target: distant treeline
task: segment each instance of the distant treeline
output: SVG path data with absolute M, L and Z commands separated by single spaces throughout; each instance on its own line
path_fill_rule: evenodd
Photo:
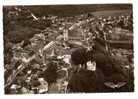
M 79 14 L 83 14 L 91 12 L 101 11 L 108 10 L 132 10 L 132 4 L 83 4 L 79 5 L 41 5 L 27 6 L 23 6 L 26 7 L 32 11 L 35 15 L 40 16 L 47 15 L 52 14 L 50 15 L 65 16 L 73 16 Z

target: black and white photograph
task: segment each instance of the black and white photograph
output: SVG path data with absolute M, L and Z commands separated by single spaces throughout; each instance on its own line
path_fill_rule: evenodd
M 3 5 L 3 43 L 4 49 L 3 53 L 4 59 L 4 94 L 8 95 L 17 94 L 49 94 L 54 93 L 58 94 L 83 93 L 110 93 L 127 92 L 131 92 L 131 93 L 135 91 L 134 74 L 134 61 L 133 30 L 133 4 L 129 3 L 123 4 L 73 4 L 51 5 Z

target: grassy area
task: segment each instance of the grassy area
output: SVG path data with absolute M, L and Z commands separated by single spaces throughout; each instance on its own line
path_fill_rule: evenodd
M 86 14 L 86 13 L 99 11 L 110 10 L 110 11 L 113 10 L 124 10 L 128 9 L 130 10 L 132 9 L 132 5 L 130 4 L 86 4 L 88 5 L 84 4 L 86 5 L 55 5 L 49 6 L 51 5 L 47 6 L 28 6 L 29 9 L 37 15 L 50 14 L 61 16 L 72 16 L 78 14 Z
M 96 16 L 115 16 L 126 15 L 130 15 L 132 12 L 132 10 L 117 10 L 109 11 L 111 10 L 107 10 L 105 11 L 101 11 L 93 12 L 92 14 Z
M 40 16 L 46 15 L 48 14 L 60 16 L 73 16 L 79 14 L 85 14 L 90 12 L 94 12 L 108 10 L 108 11 L 117 10 L 128 10 L 126 9 L 132 10 L 132 4 L 83 4 L 79 5 L 40 5 L 28 6 L 24 6 L 30 9 L 35 15 Z

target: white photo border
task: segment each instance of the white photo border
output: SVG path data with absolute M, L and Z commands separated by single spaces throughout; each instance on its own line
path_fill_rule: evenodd
M 137 77 L 138 75 L 138 67 L 137 69 L 138 63 L 138 45 L 137 47 L 138 39 L 138 27 L 137 29 L 138 23 L 138 19 L 136 15 L 138 11 L 137 10 L 138 6 L 136 0 L 135 1 L 133 0 L 1 0 L 2 3 L 0 3 L 0 22 L 0 32 L 1 30 L 0 37 L 0 71 L 0 95 L 1 93 L 0 97 L 1 99 L 8 98 L 20 99 L 31 98 L 37 99 L 40 98 L 51 98 L 49 99 L 56 98 L 68 98 L 66 99 L 77 98 L 85 99 L 94 98 L 106 98 L 104 99 L 108 98 L 106 97 L 115 99 L 118 98 L 122 99 L 124 98 L 128 98 L 128 99 L 132 97 L 132 98 L 136 98 L 137 94 L 138 86 L 137 87 L 138 81 Z M 135 92 L 129 93 L 100 93 L 82 94 L 54 94 L 36 95 L 4 95 L 4 74 L 3 53 L 3 28 L 2 7 L 5 5 L 46 5 L 67 4 L 111 4 L 113 3 L 132 3 L 133 5 L 133 12 L 134 20 L 133 18 L 134 24 L 134 57 L 135 76 Z

